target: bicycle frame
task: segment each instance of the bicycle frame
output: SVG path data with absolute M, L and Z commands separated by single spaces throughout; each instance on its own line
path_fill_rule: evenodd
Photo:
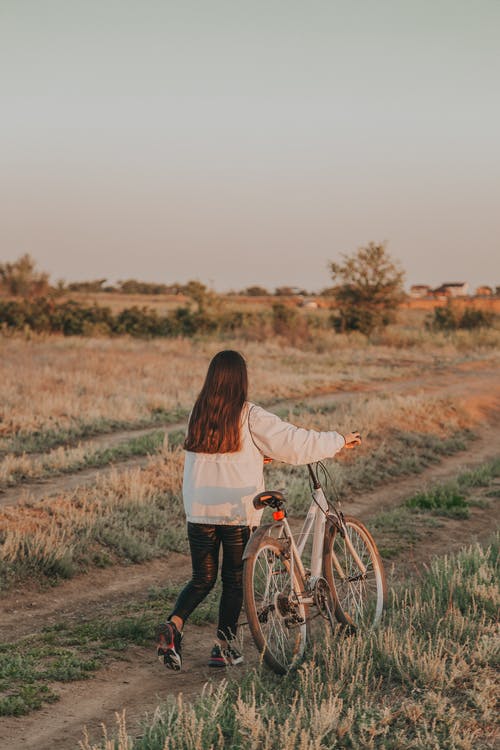
M 344 538 L 346 545 L 362 576 L 366 575 L 366 567 L 361 560 L 349 537 L 346 533 L 342 513 L 335 509 L 331 512 L 322 487 L 312 469 L 311 465 L 307 465 L 313 481 L 313 498 L 301 530 L 298 535 L 298 543 L 296 542 L 286 515 L 280 523 L 290 546 L 291 558 L 290 564 L 292 576 L 296 564 L 301 578 L 307 586 L 308 590 L 301 599 L 303 604 L 311 604 L 312 600 L 310 595 L 316 581 L 323 576 L 323 562 L 324 542 L 327 518 L 330 518 Z M 311 531 L 313 535 L 310 573 L 307 573 L 302 560 L 302 556 Z M 341 580 L 346 580 L 348 577 L 335 554 L 333 554 L 333 563 Z

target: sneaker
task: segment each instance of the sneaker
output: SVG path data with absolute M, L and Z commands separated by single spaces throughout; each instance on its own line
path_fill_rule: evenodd
M 174 624 L 169 621 L 160 625 L 157 629 L 157 652 L 158 658 L 166 667 L 175 671 L 180 671 L 182 663 L 181 650 L 182 633 L 179 632 Z
M 210 655 L 208 666 L 216 668 L 225 667 L 229 665 L 236 665 L 243 662 L 243 655 L 229 642 L 226 647 L 221 647 L 220 643 L 215 643 Z
M 233 645 L 235 644 L 228 643 L 226 648 L 224 649 L 225 655 L 231 665 L 237 665 L 243 663 L 243 654 Z

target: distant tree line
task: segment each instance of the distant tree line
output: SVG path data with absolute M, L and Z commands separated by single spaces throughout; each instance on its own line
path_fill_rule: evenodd
M 170 283 L 139 281 L 135 279 L 119 280 L 113 285 L 105 278 L 70 282 L 58 281 L 54 286 L 49 283 L 49 274 L 36 268 L 36 262 L 28 253 L 12 262 L 0 264 L 0 292 L 10 296 L 32 298 L 75 292 L 88 293 L 100 293 L 104 292 L 133 295 L 182 295 L 191 296 L 194 290 L 197 296 L 213 294 L 203 282 L 191 280 L 183 284 L 178 282 Z M 317 293 L 290 286 L 280 286 L 271 291 L 262 286 L 254 285 L 238 291 L 231 291 L 228 295 L 257 296 L 313 296 Z
M 271 310 L 242 312 L 224 310 L 222 298 L 197 279 L 182 285 L 141 282 L 132 279 L 118 282 L 116 287 L 106 286 L 106 279 L 65 284 L 60 281 L 55 288 L 50 286 L 48 274 L 37 270 L 35 262 L 28 254 L 12 263 L 0 264 L 0 293 L 17 299 L 0 299 L 0 325 L 5 330 L 28 330 L 54 332 L 66 335 L 89 335 L 96 333 L 113 335 L 128 334 L 134 336 L 190 336 L 201 334 L 238 332 L 258 339 L 273 334 L 304 339 L 319 327 L 332 327 L 338 332 L 358 331 L 368 336 L 394 321 L 396 312 L 405 295 L 403 287 L 404 272 L 388 253 L 385 244 L 371 242 L 353 253 L 342 255 L 342 261 L 329 263 L 334 285 L 327 290 L 335 302 L 335 310 L 330 316 L 300 315 L 297 310 L 279 301 L 272 302 Z M 73 300 L 57 301 L 58 296 L 76 292 L 98 293 L 107 291 L 134 295 L 145 294 L 183 294 L 196 304 L 194 310 L 189 303 L 166 315 L 160 315 L 150 308 L 133 306 L 114 315 L 109 307 L 95 305 L 85 306 Z M 452 305 L 436 308 L 426 323 L 428 329 L 446 331 L 491 326 L 494 316 L 490 313 L 470 308 L 460 311 Z M 305 290 L 283 286 L 275 289 L 274 296 L 280 298 L 305 295 Z M 248 296 L 265 296 L 269 294 L 263 286 L 250 286 L 243 292 Z

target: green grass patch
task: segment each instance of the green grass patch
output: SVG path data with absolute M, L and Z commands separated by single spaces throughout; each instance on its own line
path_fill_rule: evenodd
M 422 511 L 429 511 L 436 514 L 456 518 L 468 518 L 469 514 L 469 506 L 464 493 L 459 490 L 458 484 L 454 483 L 443 484 L 430 489 L 416 494 L 406 501 L 406 506 L 411 509 Z
M 401 506 L 380 513 L 370 520 L 369 526 L 375 537 L 379 551 L 383 559 L 387 560 L 396 557 L 402 552 L 412 547 L 423 539 L 429 531 L 441 525 L 437 519 L 412 512 L 407 506 Z
M 439 484 L 418 493 L 407 500 L 405 505 L 416 512 L 421 511 L 454 518 L 468 518 L 470 513 L 470 506 L 488 507 L 488 501 L 477 492 L 478 488 L 488 488 L 495 483 L 500 474 L 500 459 L 494 459 L 473 470 L 465 472 L 458 476 L 456 480 Z
M 127 658 L 127 649 L 132 645 L 154 647 L 154 636 L 156 625 L 167 616 L 181 587 L 153 588 L 149 593 L 146 601 L 128 603 L 126 607 L 109 611 L 105 617 L 91 618 L 78 622 L 63 622 L 43 629 L 37 634 L 15 642 L 0 645 L 0 715 L 20 716 L 38 708 L 44 704 L 58 700 L 57 683 L 85 680 L 111 660 Z M 190 627 L 217 622 L 220 583 L 190 617 Z
M 134 456 L 153 454 L 158 452 L 163 445 L 165 438 L 165 431 L 155 431 L 143 435 L 131 438 L 112 447 L 96 451 L 90 454 L 86 458 L 86 465 L 92 467 L 99 467 L 117 461 L 125 460 Z
M 494 459 L 473 470 L 462 473 L 456 480 L 431 486 L 407 499 L 402 505 L 379 513 L 370 520 L 370 527 L 374 532 L 379 550 L 384 559 L 391 559 L 422 541 L 433 528 L 442 524 L 440 518 L 468 519 L 471 507 L 491 507 L 492 498 L 499 496 L 496 490 L 492 493 L 490 488 L 496 484 L 500 466 L 500 460 Z
M 457 480 L 459 485 L 466 488 L 479 487 L 483 487 L 491 485 L 493 481 L 500 477 L 500 456 L 488 462 L 473 470 L 465 472 L 459 476 Z

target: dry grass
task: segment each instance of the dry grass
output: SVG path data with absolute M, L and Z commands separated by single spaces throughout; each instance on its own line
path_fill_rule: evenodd
M 295 424 L 322 430 L 334 429 L 344 432 L 354 427 L 360 431 L 366 443 L 367 449 L 384 439 L 384 434 L 391 430 L 402 430 L 415 431 L 443 436 L 459 429 L 469 428 L 479 419 L 484 418 L 489 403 L 486 399 L 483 409 L 479 408 L 479 414 L 477 401 L 469 405 L 467 398 L 440 397 L 421 393 L 416 395 L 401 395 L 388 393 L 378 394 L 365 394 L 361 393 L 352 396 L 349 400 L 331 404 L 324 407 L 319 406 L 306 407 L 299 404 L 297 408 L 288 411 L 287 418 Z
M 128 439 L 121 439 L 114 444 L 103 447 L 102 442 L 88 441 L 75 447 L 61 446 L 41 454 L 7 454 L 0 463 L 0 488 L 12 486 L 28 481 L 37 481 L 58 475 L 76 472 L 85 468 L 97 468 L 136 457 L 144 457 L 158 453 L 166 445 L 174 446 L 183 441 L 184 431 L 175 429 L 168 434 L 163 430 L 148 431 L 137 435 L 132 434 Z
M 166 450 L 151 458 L 146 468 L 112 473 L 100 479 L 96 484 L 65 495 L 45 499 L 34 506 L 27 504 L 4 509 L 0 514 L 0 562 L 6 583 L 30 571 L 53 576 L 71 575 L 82 566 L 126 558 L 137 561 L 163 553 L 168 549 L 184 549 L 184 515 L 181 499 L 183 453 L 180 449 Z M 343 455 L 334 467 L 338 490 L 357 489 L 396 479 L 398 475 L 420 470 L 425 465 L 432 439 L 437 446 L 445 433 L 460 432 L 474 424 L 475 414 L 451 400 L 409 396 L 373 397 L 368 400 L 361 393 L 337 408 L 334 413 L 304 412 L 291 416 L 292 421 L 321 429 L 337 429 L 343 433 L 354 424 L 367 432 L 363 450 Z M 307 474 L 304 469 L 277 464 L 271 468 L 267 481 L 267 487 L 285 488 L 292 514 L 302 515 L 310 501 Z M 408 442 L 402 442 L 397 452 L 394 445 L 394 427 L 405 428 L 405 435 L 421 435 L 409 457 Z
M 477 403 L 450 397 L 443 398 L 421 395 L 416 396 L 361 394 L 323 410 L 318 405 L 317 410 L 300 406 L 285 416 L 293 423 L 322 430 L 335 429 L 343 433 L 354 428 L 360 430 L 363 437 L 363 445 L 354 451 L 342 452 L 330 466 L 334 485 L 328 487 L 328 493 L 335 492 L 346 500 L 355 493 L 365 491 L 385 482 L 393 482 L 402 476 L 423 471 L 429 465 L 458 450 L 464 450 L 473 438 L 473 428 L 484 421 L 486 409 L 478 409 Z M 306 511 L 310 499 L 308 478 L 302 467 L 287 467 L 281 464 L 270 466 L 267 487 L 284 488 L 294 514 L 301 515 Z
M 137 562 L 163 553 L 168 549 L 183 548 L 184 522 L 180 492 L 182 480 L 182 453 L 178 449 L 150 461 L 145 469 L 111 473 L 97 481 L 91 488 L 82 488 L 70 494 L 49 498 L 32 506 L 28 504 L 7 508 L 0 515 L 0 568 L 3 586 L 8 586 L 13 579 L 30 574 L 36 576 L 44 575 L 67 577 L 74 574 L 78 568 L 91 564 L 108 564 L 122 557 Z
M 14 485 L 23 480 L 38 480 L 51 475 L 63 472 L 69 468 L 84 466 L 89 456 L 98 447 L 91 444 L 81 445 L 74 448 L 59 447 L 43 455 L 34 457 L 24 454 L 19 456 L 11 454 L 6 455 L 0 464 L 0 487 Z
M 363 383 L 408 377 L 463 360 L 462 354 L 450 341 L 441 349 L 410 348 L 403 356 L 388 345 L 368 345 L 364 337 L 330 336 L 316 338 L 311 344 L 300 349 L 269 341 L 264 343 L 238 341 L 222 342 L 200 342 L 184 340 L 166 340 L 96 339 L 45 337 L 26 340 L 20 337 L 0 338 L 0 449 L 8 450 L 11 436 L 72 429 L 87 425 L 97 432 L 109 431 L 115 426 L 147 424 L 164 420 L 180 409 L 189 409 L 200 388 L 209 359 L 223 346 L 240 349 L 249 362 L 251 398 L 264 403 L 279 399 L 355 387 Z M 468 354 L 474 357 L 494 357 L 491 353 Z
M 180 406 L 190 407 L 201 386 L 209 358 L 222 347 L 220 343 L 195 343 L 184 340 L 169 340 L 141 341 L 125 339 L 63 339 L 54 337 L 44 340 L 0 339 L 0 434 L 4 436 L 41 430 L 69 428 L 75 421 L 96 424 L 103 420 L 134 424 L 149 419 L 156 414 L 167 414 Z M 239 346 L 247 356 L 250 368 L 252 395 L 260 401 L 290 396 L 297 396 L 371 379 L 390 378 L 396 369 L 389 352 L 376 354 L 368 350 L 333 352 L 324 352 L 313 357 L 305 353 L 271 344 L 232 342 L 230 346 Z

